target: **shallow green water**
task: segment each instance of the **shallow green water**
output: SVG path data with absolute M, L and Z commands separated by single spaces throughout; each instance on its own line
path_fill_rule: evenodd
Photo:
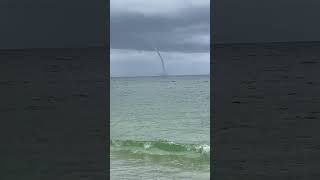
M 209 112 L 210 102 L 209 98 L 210 86 L 209 76 L 169 76 L 167 77 L 141 77 L 119 78 L 111 78 L 111 145 L 111 152 L 110 156 L 111 162 L 111 179 L 209 179 L 210 159 L 210 121 Z

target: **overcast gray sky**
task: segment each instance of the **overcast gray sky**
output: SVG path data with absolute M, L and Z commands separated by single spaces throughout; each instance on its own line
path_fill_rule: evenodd
M 159 49 L 164 59 L 168 73 L 172 75 L 195 74 L 209 74 L 210 52 L 210 0 L 163 0 L 159 1 L 153 0 L 111 0 L 110 37 L 111 54 L 110 58 L 111 62 L 111 76 L 127 76 L 150 75 L 157 75 L 161 73 L 161 63 L 159 58 L 154 50 L 154 46 Z

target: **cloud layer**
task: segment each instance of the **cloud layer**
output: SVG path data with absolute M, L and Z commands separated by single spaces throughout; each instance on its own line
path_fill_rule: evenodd
M 184 70 L 180 70 L 171 65 L 171 73 L 176 74 L 181 73 L 186 74 L 199 73 L 203 74 L 208 73 L 207 69 L 203 67 L 203 60 L 198 62 L 196 57 L 201 54 L 201 58 L 205 57 L 209 58 L 210 43 L 210 0 L 164 0 L 160 1 L 138 0 L 111 0 L 111 7 L 110 31 L 111 61 L 111 73 L 120 74 L 121 68 L 124 74 L 132 74 L 133 72 L 141 74 L 153 74 L 143 69 L 138 70 L 142 62 L 146 64 L 150 64 L 150 67 L 157 66 L 151 71 L 156 71 L 156 68 L 159 68 L 156 59 L 152 61 L 148 59 L 158 58 L 154 51 L 155 47 L 161 51 L 165 57 L 165 60 L 168 65 L 173 64 L 177 65 L 181 68 L 187 68 Z M 197 72 L 188 70 L 187 64 L 191 62 L 196 68 L 199 63 L 199 68 L 202 67 L 203 71 L 197 70 Z M 174 57 L 185 60 L 183 61 L 175 62 L 175 59 L 169 57 Z M 128 69 L 123 61 L 129 64 L 132 69 Z M 209 64 L 209 59 L 207 59 L 207 63 Z M 170 71 L 170 66 L 167 70 Z M 117 70 L 112 69 L 117 67 Z M 140 57 L 137 59 L 134 57 Z
M 124 13 L 136 13 L 143 14 L 149 16 L 167 16 L 171 17 L 172 15 L 179 16 L 187 11 L 191 9 L 208 7 L 210 2 L 209 0 L 163 0 L 159 1 L 151 0 L 113 0 L 110 2 L 111 8 L 111 14 L 114 15 L 118 15 Z

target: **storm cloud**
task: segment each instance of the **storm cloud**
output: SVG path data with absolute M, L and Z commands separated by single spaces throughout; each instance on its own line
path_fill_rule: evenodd
M 111 74 L 121 74 L 119 69 L 126 67 L 124 62 L 134 64 L 130 71 L 144 73 L 139 68 L 143 63 L 141 59 L 152 59 L 144 63 L 154 63 L 148 67 L 153 67 L 150 71 L 158 72 L 157 65 L 157 60 L 151 60 L 157 58 L 155 52 L 153 52 L 155 47 L 162 52 L 168 66 L 168 70 L 170 74 L 200 74 L 205 74 L 209 73 L 209 68 L 203 68 L 202 71 L 196 68 L 193 70 L 186 66 L 191 63 L 185 61 L 192 61 L 197 68 L 197 62 L 193 61 L 199 59 L 199 67 L 203 67 L 203 53 L 207 57 L 206 62 L 209 67 L 210 35 L 210 0 L 167 0 L 159 1 L 137 0 L 111 0 L 111 6 L 110 31 L 111 63 Z M 179 57 L 180 61 L 173 63 L 174 59 L 168 57 Z M 184 69 L 178 69 L 171 65 L 176 64 L 177 66 L 184 67 Z M 136 60 L 131 59 L 133 54 L 136 54 Z M 152 72 L 145 72 L 145 74 L 152 74 Z M 197 59 L 197 55 L 202 55 Z M 124 60 L 120 61 L 120 56 Z M 123 65 L 119 65 L 122 61 Z

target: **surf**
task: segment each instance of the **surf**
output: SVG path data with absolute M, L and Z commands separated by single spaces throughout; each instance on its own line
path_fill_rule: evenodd
M 208 167 L 210 160 L 210 145 L 204 144 L 188 144 L 178 143 L 166 140 L 146 141 L 124 140 L 111 140 L 111 150 L 121 158 L 128 159 L 142 159 L 147 162 L 152 163 L 160 164 L 168 166 L 178 166 L 186 168 L 190 167 L 195 168 L 199 168 L 204 166 Z

